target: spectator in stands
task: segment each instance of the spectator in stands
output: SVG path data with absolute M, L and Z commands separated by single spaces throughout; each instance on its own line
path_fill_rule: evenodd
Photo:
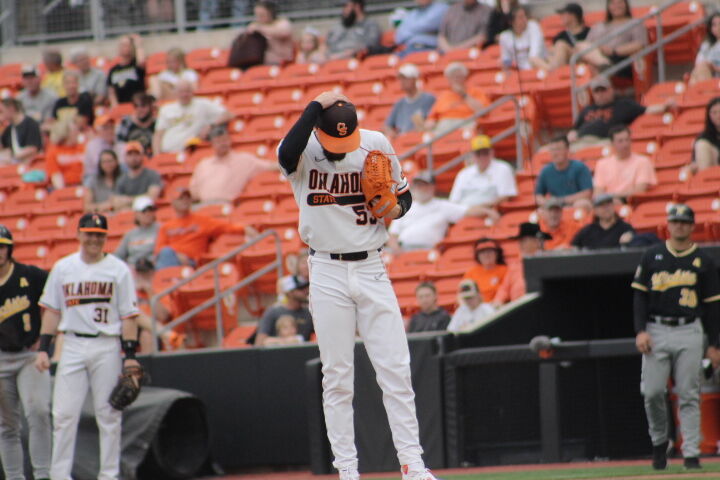
M 200 161 L 193 171 L 189 186 L 193 199 L 202 203 L 223 202 L 232 202 L 243 190 L 249 180 L 259 173 L 271 170 L 277 170 L 277 163 L 264 161 L 247 152 L 233 151 L 231 138 L 226 125 L 216 125 L 211 129 L 209 137 L 215 154 Z
M 94 212 L 105 213 L 113 210 L 113 206 L 112 196 L 116 194 L 116 189 L 118 181 L 122 173 L 117 155 L 115 151 L 109 149 L 101 152 L 99 156 L 99 161 L 94 174 L 89 177 L 85 183 L 84 202 L 86 212 Z
M 160 298 L 151 311 L 150 299 L 157 293 L 152 285 L 155 272 L 154 264 L 148 259 L 142 258 L 133 265 L 133 273 L 140 312 L 137 322 L 140 329 L 139 335 L 140 351 L 144 353 L 153 352 L 152 336 L 153 322 L 157 322 L 157 327 L 161 327 L 172 319 L 174 307 L 170 300 L 170 296 L 166 295 Z M 162 350 L 175 350 L 182 349 L 186 338 L 186 334 L 178 333 L 172 330 L 161 335 Z
M 39 76 L 36 67 L 32 65 L 23 65 L 21 72 L 23 89 L 16 97 L 22 104 L 25 114 L 41 124 L 46 120 L 51 117 L 57 98 L 53 91 L 46 88 L 42 88 Z
M 483 89 L 466 85 L 470 70 L 461 62 L 452 62 L 445 68 L 444 73 L 450 88 L 440 93 L 429 114 L 425 126 L 426 130 L 433 131 L 440 133 L 454 128 L 461 124 L 475 113 L 491 103 L 485 94 Z
M 493 304 L 497 307 L 510 301 L 514 301 L 526 294 L 526 286 L 524 274 L 524 269 L 523 258 L 531 257 L 543 251 L 545 241 L 552 240 L 552 236 L 541 230 L 538 224 L 526 222 L 520 225 L 518 235 L 512 238 L 518 240 L 520 253 L 520 260 L 508 264 L 508 270 L 493 300 Z
M 569 64 L 570 59 L 574 53 L 578 52 L 578 44 L 586 39 L 590 29 L 585 23 L 584 18 L 584 13 L 582 7 L 576 3 L 569 3 L 556 12 L 562 16 L 564 30 L 558 33 L 553 39 L 553 44 L 550 61 L 550 67 L 553 69 Z
M 705 126 L 703 130 L 696 138 L 693 145 L 693 160 L 689 167 L 690 172 L 694 173 L 720 164 L 720 97 L 714 97 L 708 104 L 706 108 Z
M 479 238 L 474 245 L 474 257 L 477 264 L 466 271 L 463 278 L 473 280 L 479 288 L 481 294 L 484 299 L 494 299 L 501 284 L 507 272 L 508 268 L 506 264 L 502 247 L 494 240 L 487 238 Z
M 593 222 L 585 226 L 576 234 L 572 241 L 572 246 L 581 249 L 590 249 L 617 248 L 624 244 L 629 243 L 633 238 L 635 233 L 633 227 L 621 219 L 615 210 L 614 196 L 608 194 L 596 195 L 593 200 L 594 212 Z
M 100 105 L 105 104 L 107 97 L 107 79 L 105 74 L 102 70 L 92 67 L 90 57 L 85 47 L 76 47 L 71 52 L 70 58 L 73 65 L 78 69 L 80 89 L 81 92 L 87 92 L 92 97 L 95 104 Z
M 672 107 L 676 104 L 674 99 L 670 98 L 663 103 L 651 105 L 646 107 L 629 98 L 623 97 L 617 97 L 610 81 L 604 77 L 599 77 L 591 82 L 591 89 L 593 104 L 586 106 L 579 114 L 572 129 L 568 134 L 568 140 L 572 143 L 573 150 L 588 146 L 608 143 L 608 133 L 610 128 L 616 125 L 629 125 L 639 116 L 645 113 L 660 113 Z
M 708 17 L 706 28 L 706 37 L 702 44 L 697 54 L 694 68 L 691 74 L 690 81 L 691 85 L 700 81 L 708 80 L 714 77 L 720 77 L 720 13 L 714 13 Z
M 321 40 L 321 34 L 316 28 L 307 26 L 302 33 L 298 47 L 299 47 L 295 58 L 295 63 L 300 64 L 323 64 L 327 59 L 327 50 L 325 45 Z
M 516 6 L 509 13 L 511 28 L 502 32 L 499 37 L 499 43 L 501 51 L 501 66 L 507 70 L 514 69 L 527 70 L 536 69 L 549 70 L 550 66 L 542 29 L 538 22 L 529 18 L 527 7 L 522 6 Z
M 359 52 L 366 52 L 370 49 L 376 48 L 380 45 L 381 31 L 379 24 L 374 20 L 367 17 L 365 11 L 365 0 L 347 0 L 342 11 L 340 24 L 333 27 L 328 33 L 326 39 L 328 54 L 330 60 L 355 57 Z
M 498 39 L 500 34 L 511 27 L 509 19 L 509 14 L 512 9 L 519 5 L 519 0 L 495 0 L 494 4 L 495 7 L 491 13 L 487 31 L 487 38 L 484 47 L 490 46 L 498 43 Z
M 600 22 L 593 25 L 585 41 L 578 46 L 578 50 L 584 50 L 600 39 L 607 39 L 607 42 L 583 56 L 584 61 L 600 69 L 606 68 L 621 62 L 642 49 L 648 43 L 648 35 L 645 25 L 641 22 L 631 29 L 622 33 L 616 33 L 632 20 L 632 13 L 628 0 L 606 0 L 606 18 L 604 22 Z M 617 72 L 615 76 L 629 79 L 633 78 L 633 69 L 631 64 Z
M 517 187 L 513 170 L 507 162 L 494 158 L 491 139 L 485 135 L 478 135 L 471 140 L 472 157 L 472 163 L 461 170 L 456 177 L 449 198 L 450 202 L 472 206 L 482 206 L 488 208 L 493 208 L 498 204 L 517 195 Z
M 87 119 L 87 124 L 92 125 L 94 121 L 94 105 L 92 97 L 89 93 L 80 91 L 80 80 L 79 73 L 74 70 L 69 70 L 64 72 L 63 82 L 65 91 L 67 96 L 62 97 L 57 100 L 53 109 L 53 118 L 57 120 L 63 121 L 67 118 L 73 118 L 79 115 Z
M 128 170 L 122 174 L 117 183 L 117 193 L 113 198 L 113 204 L 116 211 L 127 209 L 131 206 L 136 196 L 145 195 L 156 201 L 161 192 L 163 184 L 160 174 L 156 171 L 145 167 L 144 164 L 145 154 L 142 146 L 139 142 L 131 141 L 126 144 L 124 148 L 125 152 L 125 163 Z
M 629 129 L 624 126 L 616 126 L 611 128 L 609 133 L 612 144 L 613 154 L 598 161 L 595 169 L 594 184 L 596 193 L 608 193 L 613 195 L 617 200 L 622 201 L 633 195 L 647 191 L 652 186 L 657 185 L 657 180 L 654 167 L 651 160 L 645 156 L 632 152 L 631 134 Z
M 118 141 L 124 143 L 135 141 L 139 142 L 143 147 L 146 155 L 152 156 L 152 144 L 156 123 L 155 98 L 152 96 L 143 92 L 139 92 L 133 95 L 133 104 L 134 110 L 132 114 L 123 117 L 117 129 L 116 136 Z
M 278 320 L 286 314 L 295 320 L 298 332 L 305 341 L 309 340 L 313 332 L 312 317 L 308 307 L 309 283 L 304 279 L 294 276 L 285 276 L 281 281 L 286 301 L 282 304 L 277 304 L 267 309 L 259 322 L 255 339 L 255 346 L 261 346 L 277 344 L 279 335 L 278 326 Z
M 469 326 L 476 324 L 495 312 L 495 308 L 490 302 L 485 302 L 474 281 L 470 279 L 463 279 L 458 286 L 458 307 L 454 313 L 450 322 L 446 329 L 451 332 L 458 332 Z
M 156 220 L 156 207 L 154 201 L 149 196 L 137 196 L 133 202 L 132 209 L 135 213 L 135 220 L 136 228 L 125 233 L 120 244 L 113 254 L 130 265 L 134 265 L 141 259 L 148 260 L 152 260 L 159 228 L 159 225 Z
M 437 291 L 435 285 L 430 282 L 422 282 L 417 285 L 415 291 L 416 299 L 420 310 L 412 316 L 407 329 L 408 333 L 412 333 L 430 331 L 445 331 L 451 319 L 447 311 L 443 308 L 437 305 Z
M 458 0 L 446 12 L 441 25 L 438 40 L 438 49 L 443 52 L 483 45 L 486 41 L 488 24 L 492 11 L 490 7 L 475 0 Z
M 160 108 L 153 140 L 153 153 L 168 152 L 178 152 L 182 150 L 187 140 L 194 137 L 206 137 L 212 124 L 228 123 L 234 116 L 222 106 L 209 99 L 194 96 L 194 87 L 192 83 L 182 80 L 177 83 L 177 101 L 165 104 Z
M 121 37 L 118 46 L 118 63 L 111 68 L 107 77 L 108 93 L 111 106 L 114 107 L 121 103 L 126 103 L 131 102 L 135 93 L 145 91 L 145 54 L 140 36 L 136 34 L 132 34 Z
M 252 232 L 241 225 L 191 212 L 192 199 L 189 189 L 183 187 L 174 192 L 172 204 L 177 217 L 161 224 L 158 234 L 155 249 L 156 259 L 155 263 L 158 270 L 172 266 L 187 265 L 195 267 L 201 255 L 207 251 L 212 240 L 225 233 L 244 233 L 248 236 L 252 236 Z
M 563 205 L 583 208 L 588 206 L 592 193 L 593 188 L 591 171 L 583 162 L 569 158 L 569 143 L 565 135 L 560 135 L 552 140 L 548 146 L 551 158 L 551 162 L 542 169 L 536 181 L 535 195 L 537 204 L 541 207 L 548 200 L 552 198 L 561 200 Z
M 452 202 L 435 196 L 435 181 L 431 171 L 422 171 L 414 176 L 412 183 L 413 208 L 403 217 L 392 222 L 389 229 L 390 236 L 387 244 L 393 252 L 433 248 L 442 241 L 449 225 L 455 223 L 465 216 L 495 216 L 495 210 L 479 205 L 469 206 Z
M 429 93 L 421 91 L 418 86 L 420 71 L 414 64 L 407 63 L 398 68 L 398 80 L 405 96 L 396 102 L 386 120 L 385 127 L 385 133 L 391 139 L 402 133 L 424 129 L 425 121 L 435 102 L 435 96 Z
M 85 149 L 83 183 L 87 182 L 94 175 L 97 170 L 101 152 L 108 150 L 114 150 L 118 159 L 122 163 L 124 159 L 122 146 L 116 141 L 115 134 L 115 120 L 110 115 L 101 115 L 95 120 L 94 125 L 96 135 L 87 142 Z
M 552 239 L 547 239 L 544 244 L 544 251 L 569 249 L 572 241 L 580 227 L 578 223 L 572 219 L 563 218 L 563 208 L 564 202 L 556 198 L 551 198 L 545 202 L 543 206 L 539 209 L 541 229 L 551 235 Z
M 285 18 L 278 17 L 278 8 L 277 3 L 271 0 L 260 0 L 255 3 L 254 12 L 255 20 L 246 27 L 246 33 L 252 33 L 257 32 L 263 35 L 267 40 L 267 48 L 265 52 L 265 59 L 264 63 L 268 65 L 281 65 L 292 61 L 294 57 L 294 45 L 292 27 L 291 22 Z
M 50 133 L 50 140 L 45 157 L 47 174 L 54 189 L 59 189 L 68 186 L 80 185 L 82 181 L 85 145 L 81 140 L 77 122 L 71 117 L 54 123 Z
M 305 342 L 304 337 L 298 333 L 298 327 L 296 319 L 291 315 L 283 315 L 276 319 L 275 326 L 276 336 L 271 336 L 266 338 L 263 345 L 266 346 L 272 346 L 293 345 Z
M 154 97 L 160 101 L 169 100 L 174 100 L 177 83 L 182 79 L 192 84 L 194 88 L 198 86 L 199 77 L 196 71 L 187 67 L 185 60 L 185 52 L 181 49 L 176 47 L 170 49 L 166 55 L 166 69 L 156 75 L 150 77 L 150 86 L 149 91 Z
M 395 32 L 395 40 L 397 44 L 406 47 L 399 53 L 402 56 L 419 51 L 433 50 L 438 47 L 438 35 L 442 21 L 448 8 L 447 4 L 439 1 L 429 0 L 415 0 L 416 7 L 408 12 L 404 17 Z
M 19 100 L 10 97 L 0 100 L 0 117 L 3 123 L 7 125 L 3 131 L 0 139 L 2 146 L 0 153 L 0 164 L 20 163 L 29 164 L 42 149 L 42 137 L 39 124 L 32 118 L 24 114 L 22 105 Z
M 51 90 L 57 98 L 66 96 L 64 81 L 64 72 L 62 61 L 62 56 L 59 50 L 53 49 L 47 49 L 42 55 L 45 72 L 42 79 L 42 87 Z

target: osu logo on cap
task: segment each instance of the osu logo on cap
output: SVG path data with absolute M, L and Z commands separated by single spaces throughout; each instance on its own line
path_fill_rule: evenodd
M 92 219 L 94 223 L 98 226 L 101 226 L 101 222 L 99 217 L 97 215 L 93 215 Z
M 340 122 L 338 123 L 337 124 L 337 130 L 339 135 L 342 136 L 346 136 L 348 132 L 348 128 L 345 122 Z

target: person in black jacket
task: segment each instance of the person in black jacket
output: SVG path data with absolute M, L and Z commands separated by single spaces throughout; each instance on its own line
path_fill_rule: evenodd
M 0 455 L 5 477 L 9 479 L 24 478 L 24 463 L 21 439 L 21 405 L 28 424 L 29 448 L 35 479 L 49 479 L 51 447 L 50 396 L 50 377 L 47 371 L 41 373 L 34 366 L 36 353 L 30 348 L 38 340 L 41 323 L 39 301 L 48 273 L 36 267 L 16 262 L 12 259 L 13 241 L 11 232 L 4 226 L 0 225 Z
M 435 285 L 430 282 L 423 282 L 418 284 L 415 290 L 416 297 L 420 310 L 412 316 L 408 328 L 408 333 L 422 332 L 427 331 L 441 331 L 446 330 L 451 318 L 447 311 L 443 308 L 437 305 L 437 291 Z
M 594 215 L 593 222 L 587 225 L 577 232 L 571 243 L 575 248 L 586 249 L 617 248 L 632 241 L 635 233 L 633 227 L 629 224 L 621 219 L 615 210 L 614 197 L 609 194 L 600 194 L 593 199 Z

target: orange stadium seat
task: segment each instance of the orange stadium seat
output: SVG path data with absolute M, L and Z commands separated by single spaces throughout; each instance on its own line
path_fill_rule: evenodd
M 703 18 L 705 13 L 701 2 L 694 0 L 674 4 L 661 13 L 661 22 L 663 37 L 695 21 Z M 664 54 L 667 62 L 671 64 L 678 64 L 691 63 L 695 61 L 695 55 L 702 41 L 702 34 L 704 30 L 704 25 L 700 25 L 664 46 Z M 656 42 L 656 29 L 657 19 L 654 15 L 646 21 L 650 42 Z
M 677 137 L 688 136 L 693 138 L 703 130 L 705 121 L 705 108 L 697 108 L 683 111 L 673 123 L 669 132 L 665 131 L 664 136 L 669 137 Z
M 243 82 L 249 82 L 262 83 L 266 85 L 270 84 L 279 77 L 281 71 L 280 67 L 273 65 L 258 65 L 248 68 L 243 74 Z
M 212 242 L 208 251 L 201 256 L 201 263 L 203 264 L 218 258 L 228 253 L 232 250 L 242 245 L 247 241 L 243 234 L 222 234 Z
M 669 131 L 674 119 L 673 115 L 669 113 L 655 114 L 644 113 L 635 119 L 630 126 L 633 140 L 639 140 L 643 139 L 660 141 L 658 140 Z
M 296 228 L 299 215 L 299 209 L 294 197 L 285 197 L 277 203 L 270 216 L 262 225 L 263 229 L 274 228 L 278 229 L 289 228 Z
M 190 162 L 190 157 L 183 153 L 165 152 L 157 153 L 146 161 L 147 166 L 157 171 L 166 181 L 179 176 L 192 174 L 193 169 L 197 162 L 195 161 Z
M 16 89 L 20 88 L 22 81 L 22 77 L 21 73 L 22 67 L 22 63 L 9 63 L 0 66 L 0 87 L 4 87 Z
M 280 198 L 292 195 L 292 191 L 289 183 L 281 173 L 277 171 L 269 171 L 256 174 L 247 184 L 238 199 L 238 204 L 252 199 L 267 199 Z
M 379 81 L 368 81 L 364 82 L 357 82 L 350 84 L 345 91 L 345 95 L 352 100 L 355 105 L 373 105 L 380 104 L 391 105 L 395 99 L 387 95 L 383 82 Z
M 243 83 L 239 81 L 242 76 L 242 71 L 238 69 L 225 67 L 212 70 L 201 77 L 197 91 L 197 95 L 210 94 L 224 94 L 230 91 L 236 90 L 240 90 L 239 84 Z
M 84 197 L 85 191 L 84 187 L 66 187 L 64 188 L 55 190 L 50 193 L 44 200 L 41 207 L 33 213 L 40 215 L 46 215 L 62 213 L 66 214 L 81 213 L 84 209 Z
M 258 226 L 270 219 L 270 215 L 276 206 L 273 200 L 266 198 L 257 198 L 253 199 L 241 200 L 238 206 L 231 214 L 231 221 L 249 225 Z
M 665 140 L 655 156 L 655 168 L 669 168 L 678 167 L 689 164 L 692 157 L 692 151 L 694 139 L 686 137 L 682 137 Z
M 634 208 L 630 215 L 629 222 L 638 232 L 644 232 L 655 233 L 661 236 L 660 225 L 663 225 L 666 218 L 668 209 L 672 204 L 666 201 L 649 201 L 640 204 Z
M 303 96 L 303 90 L 297 85 L 275 88 L 268 91 L 263 101 L 263 112 L 270 113 L 282 113 L 291 110 L 298 111 L 302 111 L 305 105 L 301 103 Z
M 79 246 L 77 240 L 73 238 L 73 239 L 60 240 L 53 243 L 49 253 L 50 260 L 54 263 L 61 258 L 76 252 L 79 250 Z M 108 251 L 107 247 L 105 251 Z
M 668 81 L 669 82 L 656 83 L 647 91 L 643 94 L 641 103 L 646 106 L 663 103 L 671 98 L 675 99 L 679 102 L 687 88 L 686 84 L 682 82 L 678 82 Z
M 291 64 L 283 68 L 281 76 L 276 81 L 277 86 L 297 87 L 304 84 L 314 82 L 320 67 L 316 64 L 311 63 L 309 64 Z
M 527 222 L 537 223 L 538 219 L 537 211 L 533 210 L 523 210 L 505 213 L 493 227 L 488 236 L 497 240 L 507 239 L 517 234 L 518 229 L 520 224 Z
M 215 47 L 211 48 L 201 48 L 188 52 L 185 59 L 188 67 L 201 72 L 205 72 L 212 69 L 222 68 L 226 66 L 228 61 L 229 51 Z
M 338 81 L 342 83 L 347 82 L 350 75 L 358 69 L 360 62 L 354 58 L 349 59 L 345 59 L 331 60 L 323 64 L 320 68 L 317 74 L 318 80 L 322 79 L 325 81 Z
M 420 278 L 424 278 L 428 271 L 432 270 L 434 264 L 438 257 L 438 252 L 435 250 L 417 250 L 403 253 L 394 257 L 388 267 L 389 275 L 392 281 L 403 279 Z
M 6 166 L 0 166 L 0 191 L 8 193 L 21 187 L 23 184 L 21 176 L 25 169 L 19 165 L 8 165 Z
M 437 51 L 431 50 L 426 51 L 422 51 L 410 53 L 403 58 L 402 63 L 411 63 L 417 66 L 422 71 L 424 71 L 435 66 L 441 58 Z
M 238 263 L 240 274 L 245 277 L 269 264 L 275 259 L 277 254 L 275 241 L 274 237 L 270 236 L 262 240 L 258 243 L 250 247 L 241 253 Z M 271 294 L 277 293 L 277 283 L 278 277 L 276 269 L 272 269 L 270 272 L 264 275 L 256 282 L 252 284 L 251 288 L 255 291 L 262 293 Z M 296 252 L 300 247 L 301 243 L 295 231 L 282 231 L 281 240 L 281 248 L 283 256 L 283 266 L 284 264 L 284 256 L 290 252 Z
M 145 65 L 146 74 L 149 76 L 158 74 L 159 73 L 166 69 L 166 51 L 160 51 L 151 54 L 146 58 Z
M 20 263 L 25 263 L 48 269 L 52 266 L 48 258 L 49 254 L 49 249 L 46 245 L 35 243 L 16 243 L 13 248 L 13 258 Z
M 402 63 L 397 55 L 391 54 L 380 54 L 366 57 L 363 61 L 360 69 L 359 67 L 355 74 L 356 81 L 380 80 L 394 78 L 397 74 L 397 70 Z
M 108 216 L 108 235 L 121 235 L 135 227 L 135 212 L 131 211 L 125 211 L 121 212 L 118 212 Z
M 552 14 L 550 15 L 546 15 L 541 18 L 539 23 L 540 23 L 546 41 L 551 41 L 554 37 L 556 35 L 561 32 L 565 29 L 562 16 L 559 14 Z
M 77 218 L 70 217 L 62 214 L 56 215 L 47 215 L 31 218 L 26 228 L 20 232 L 20 240 L 28 242 L 44 242 L 48 244 L 55 240 L 66 239 L 73 239 L 76 235 L 76 226 Z
M 244 90 L 229 94 L 225 105 L 229 111 L 236 115 L 245 117 L 259 113 L 262 111 L 264 95 L 261 91 L 255 90 Z
M 474 244 L 467 245 L 458 245 L 449 248 L 441 254 L 434 267 L 427 275 L 431 279 L 436 279 L 461 276 L 471 267 L 475 264 L 474 255 Z
M 302 102 L 303 105 L 313 100 L 320 94 L 325 91 L 333 91 L 339 93 L 343 93 L 343 86 L 341 82 L 337 81 L 324 81 L 321 83 L 315 83 L 310 86 L 305 90 Z
M 23 213 L 14 215 L 4 215 L 0 210 L 0 224 L 5 226 L 9 229 L 14 233 L 19 232 L 27 228 L 28 224 L 28 215 Z
M 271 114 L 269 115 L 256 115 L 249 119 L 243 130 L 246 140 L 254 139 L 258 141 L 278 140 L 282 139 L 285 134 L 287 129 L 285 117 L 283 115 Z
M 5 215 L 26 214 L 40 208 L 47 195 L 47 191 L 44 189 L 22 189 L 8 195 L 3 205 L 3 211 Z
M 536 100 L 538 104 L 538 109 L 544 122 L 551 128 L 569 128 L 573 125 L 572 112 L 572 108 L 570 98 L 571 93 L 570 90 L 571 86 L 570 77 L 571 71 L 569 66 L 563 66 L 548 73 L 545 79 L 544 85 L 537 88 Z M 583 65 L 578 65 L 575 70 L 576 74 L 577 83 L 580 87 L 590 81 L 590 69 Z
M 720 79 L 716 78 L 711 79 L 695 83 L 692 87 L 686 90 L 680 102 L 680 108 L 684 110 L 690 108 L 706 107 L 706 106 L 712 98 L 716 97 L 720 91 Z
M 220 220 L 229 220 L 230 215 L 233 210 L 233 206 L 228 203 L 218 203 L 203 206 L 195 210 L 194 209 L 194 213 L 211 217 L 212 218 Z
M 247 343 L 248 339 L 254 334 L 257 328 L 256 326 L 241 325 L 236 327 L 225 336 L 222 343 L 223 348 L 243 348 L 253 346 Z

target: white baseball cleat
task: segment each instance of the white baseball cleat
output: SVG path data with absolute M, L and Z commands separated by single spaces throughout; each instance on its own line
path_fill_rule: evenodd
M 360 476 L 357 468 L 351 467 L 346 468 L 339 469 L 339 480 L 360 480 Z
M 418 471 L 412 472 L 408 471 L 407 465 L 403 465 L 401 469 L 402 475 L 402 480 L 439 480 L 431 473 L 429 469 L 425 469 L 422 471 Z

